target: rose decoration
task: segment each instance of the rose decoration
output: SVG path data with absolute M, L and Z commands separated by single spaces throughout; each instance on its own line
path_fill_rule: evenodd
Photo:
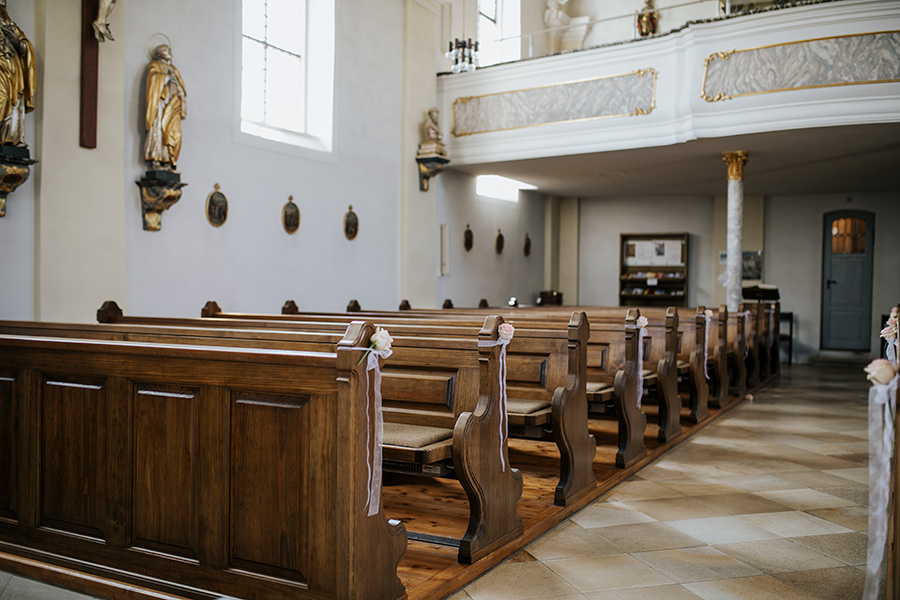
M 649 322 L 646 316 L 641 316 L 637 319 L 636 323 L 638 327 L 642 329 L 646 327 Z
M 898 373 L 897 369 L 887 360 L 879 358 L 874 360 L 864 369 L 867 374 L 867 378 L 875 385 L 886 385 L 890 383 Z
M 390 356 L 391 351 L 391 347 L 393 340 L 387 330 L 380 327 L 378 327 L 375 332 L 370 338 L 369 349 L 363 355 L 358 362 L 359 365 L 365 360 L 372 350 L 385 353 L 384 357 Z
M 500 338 L 508 341 L 512 339 L 514 335 L 514 327 L 508 323 L 504 323 L 499 326 L 499 336 Z
M 375 349 L 381 351 L 390 350 L 393 339 L 389 334 L 387 330 L 382 328 L 378 327 L 370 339 L 370 345 Z
M 892 312 L 892 316 L 888 320 L 885 328 L 881 330 L 881 337 L 889 342 L 893 342 L 897 338 L 898 332 L 898 317 Z
M 708 318 L 712 318 L 714 315 L 712 310 L 710 309 L 706 309 L 704 315 Z

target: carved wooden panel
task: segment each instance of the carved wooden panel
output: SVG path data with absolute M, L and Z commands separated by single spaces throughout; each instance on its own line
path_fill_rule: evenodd
M 411 402 L 432 405 L 442 405 L 452 409 L 456 381 L 457 371 L 449 369 L 442 371 L 436 368 L 426 371 L 411 369 L 392 368 L 388 367 L 384 369 L 382 377 L 382 395 L 386 403 L 395 402 Z
M 281 396 L 257 394 L 235 394 L 232 410 L 231 555 L 232 566 L 304 582 L 308 573 L 308 524 L 300 517 L 308 513 L 309 441 L 309 396 Z
M 197 533 L 198 529 L 196 475 L 197 467 L 197 394 L 195 390 L 142 385 L 135 390 L 133 405 L 133 489 L 132 544 L 163 552 L 193 557 L 197 555 Z
M 545 354 L 522 354 L 513 352 L 509 352 L 507 356 L 507 380 L 510 385 L 517 384 L 515 385 L 529 384 L 543 387 L 546 386 L 546 380 L 548 365 L 548 356 Z
M 607 362 L 608 350 L 608 344 L 589 343 L 587 349 L 587 366 L 591 368 L 607 370 L 608 368 Z
M 41 389 L 41 523 L 45 526 L 92 537 L 103 538 L 103 518 L 106 512 L 104 472 L 106 465 L 102 435 L 106 428 L 106 394 L 103 380 L 79 380 L 61 377 L 44 379 Z
M 0 373 L 0 519 L 16 519 L 13 502 L 15 495 L 16 483 L 13 479 L 13 465 L 15 461 L 15 446 L 13 439 L 15 428 L 13 417 L 13 405 L 15 389 L 15 380 L 13 376 Z

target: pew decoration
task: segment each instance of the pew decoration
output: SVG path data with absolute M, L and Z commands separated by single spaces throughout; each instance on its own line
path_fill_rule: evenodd
M 639 332 L 636 370 L 635 377 L 637 381 L 637 405 L 640 409 L 643 395 L 643 372 L 644 338 L 647 333 L 645 328 L 649 322 L 646 316 L 638 316 L 636 323 Z
M 738 313 L 743 315 L 744 323 L 744 358 L 746 359 L 749 354 L 750 340 L 750 310 L 746 310 L 742 313 Z
M 500 418 L 500 455 L 502 472 L 506 472 L 506 462 L 504 450 L 507 444 L 508 426 L 507 401 L 507 347 L 514 336 L 514 327 L 508 323 L 502 323 L 499 327 L 499 338 L 494 341 L 479 340 L 478 347 L 493 347 L 500 346 L 501 350 L 500 355 L 500 372 L 499 376 L 500 394 L 500 404 L 499 408 Z
M 707 364 L 708 360 L 709 336 L 711 321 L 713 317 L 713 311 L 709 309 L 704 310 L 705 324 L 705 329 L 703 351 L 703 361 L 704 375 L 707 380 L 709 380 L 708 368 Z
M 898 307 L 894 306 L 891 311 L 890 315 L 885 328 L 881 330 L 881 335 L 886 341 L 885 353 L 888 359 L 895 367 L 898 366 L 898 342 L 900 342 L 900 335 L 898 335 Z
M 367 444 L 366 448 L 368 475 L 366 507 L 367 516 L 373 516 L 378 514 L 381 508 L 383 443 L 383 435 L 384 423 L 381 390 L 381 377 L 380 360 L 389 358 L 392 353 L 391 345 L 393 341 L 387 330 L 379 327 L 370 338 L 369 348 L 358 348 L 366 351 L 356 364 L 361 364 L 363 360 L 367 360 L 366 373 L 366 390 L 369 390 L 369 371 L 374 371 L 374 386 L 373 395 L 366 393 L 367 405 L 366 410 Z M 374 395 L 374 428 L 368 417 L 373 413 L 373 408 L 370 404 Z
M 886 359 L 876 359 L 865 368 L 868 378 L 873 384 L 869 391 L 869 503 L 868 536 L 866 579 L 863 598 L 878 598 L 882 567 L 886 552 L 890 517 L 890 499 L 892 484 L 891 460 L 894 453 L 895 431 L 895 405 L 899 380 L 897 368 Z

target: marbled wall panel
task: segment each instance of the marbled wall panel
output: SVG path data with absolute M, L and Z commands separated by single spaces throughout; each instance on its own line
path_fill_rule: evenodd
M 747 95 L 809 88 L 894 81 L 900 81 L 900 32 L 885 32 L 808 40 L 758 48 L 716 53 L 706 59 L 706 69 L 701 95 L 708 103 Z
M 645 69 L 631 73 L 588 80 L 458 99 L 453 102 L 453 134 L 458 137 L 472 134 L 575 121 L 623 116 L 633 116 L 650 113 L 655 107 L 655 95 L 657 72 L 653 69 Z

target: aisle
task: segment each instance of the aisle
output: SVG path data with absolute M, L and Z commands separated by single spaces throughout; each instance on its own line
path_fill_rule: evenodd
M 847 600 L 861 598 L 866 554 L 867 504 L 867 382 L 860 368 L 796 366 L 783 369 L 780 380 L 756 394 L 753 403 L 742 405 L 659 458 L 590 505 L 454 595 L 451 600 L 553 600 L 824 599 Z

